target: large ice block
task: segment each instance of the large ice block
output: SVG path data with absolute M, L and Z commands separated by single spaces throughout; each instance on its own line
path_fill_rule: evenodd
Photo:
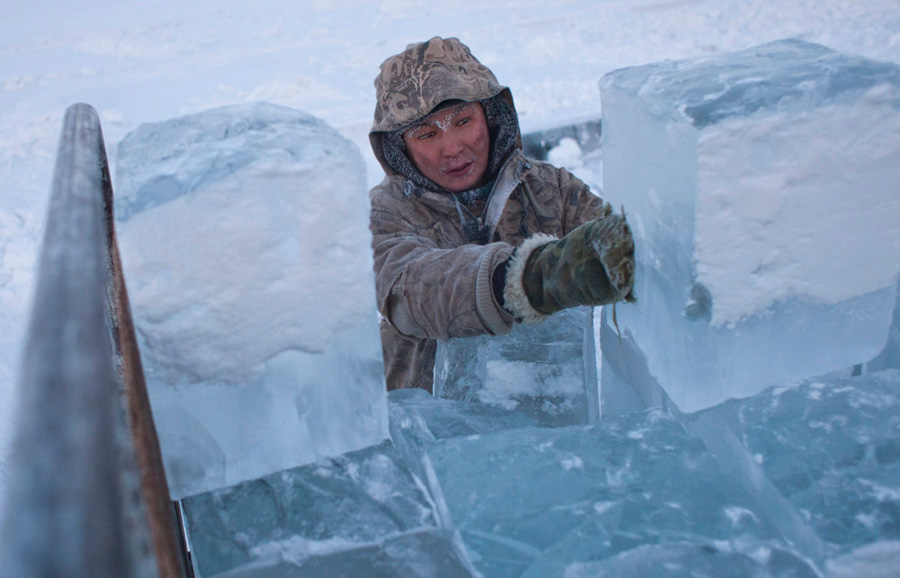
M 615 205 L 624 205 L 637 239 L 636 305 L 619 308 L 618 325 L 646 356 L 649 372 L 683 411 L 699 410 L 730 398 L 751 395 L 772 384 L 820 374 L 868 361 L 882 350 L 887 339 L 900 262 L 900 66 L 839 54 L 818 45 L 789 39 L 734 53 L 692 60 L 671 61 L 614 71 L 600 81 L 603 112 L 604 197 Z
M 518 325 L 506 336 L 482 336 L 439 342 L 436 356 L 434 391 L 436 396 L 447 399 L 475 402 L 514 411 L 533 418 L 541 425 L 550 427 L 594 423 L 599 419 L 599 374 L 593 309 L 586 306 L 562 311 L 535 325 Z
M 623 576 L 707 574 L 711 575 L 820 576 L 823 569 L 853 563 L 846 558 L 882 551 L 879 570 L 896 567 L 900 461 L 899 438 L 900 371 L 888 370 L 855 377 L 834 377 L 776 386 L 753 396 L 687 415 L 659 407 L 605 418 L 592 427 L 539 428 L 531 426 L 513 411 L 481 404 L 444 400 L 420 391 L 399 391 L 388 394 L 394 444 L 415 445 L 426 453 L 448 512 L 464 541 L 472 563 L 484 576 Z M 794 527 L 788 511 L 797 510 L 807 528 Z M 745 443 L 733 458 L 723 444 Z M 753 463 L 752 469 L 738 463 L 742 456 Z M 697 429 L 715 428 L 701 436 Z
M 116 211 L 120 245 L 155 418 L 171 492 L 174 498 L 207 491 L 378 443 L 388 436 L 386 400 L 374 291 L 364 164 L 356 147 L 323 122 L 303 112 L 263 103 L 221 108 L 138 128 L 119 144 L 116 170 Z

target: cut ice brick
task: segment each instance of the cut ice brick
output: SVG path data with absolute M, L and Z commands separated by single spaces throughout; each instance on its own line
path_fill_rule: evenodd
M 217 109 L 138 128 L 119 144 L 116 169 L 117 231 L 155 419 L 172 497 L 177 498 L 214 489 L 379 443 L 389 435 L 373 277 L 364 165 L 357 148 L 320 120 L 302 112 L 261 102 Z
M 537 420 L 539 425 L 550 427 L 594 423 L 599 419 L 599 385 L 593 308 L 581 307 L 562 311 L 535 325 L 518 325 L 506 336 L 479 336 L 438 342 L 434 388 L 435 396 L 447 399 L 475 402 L 521 413 Z
M 638 305 L 619 307 L 618 326 L 645 354 L 649 371 L 682 411 L 700 410 L 730 398 L 752 395 L 773 384 L 824 373 L 868 361 L 881 351 L 887 340 L 900 263 L 900 66 L 839 54 L 818 45 L 790 40 L 708 58 L 660 63 L 614 71 L 600 81 L 603 112 L 604 197 L 615 205 L 624 205 L 636 236 L 637 258 L 636 294 Z

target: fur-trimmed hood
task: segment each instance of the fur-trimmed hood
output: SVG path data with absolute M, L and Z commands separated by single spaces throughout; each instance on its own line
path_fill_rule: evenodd
M 376 91 L 376 105 L 373 125 L 369 135 L 373 152 L 388 176 L 397 175 L 396 162 L 392 165 L 385 157 L 384 141 L 387 134 L 406 128 L 427 116 L 446 101 L 484 102 L 497 97 L 509 105 L 503 108 L 511 112 L 512 120 L 491 118 L 489 110 L 502 108 L 496 106 L 484 106 L 492 139 L 491 166 L 498 167 L 511 151 L 521 147 L 521 138 L 512 95 L 507 87 L 500 85 L 493 73 L 473 56 L 468 47 L 457 39 L 435 37 L 425 42 L 411 44 L 401 53 L 385 60 L 374 83 Z M 499 140 L 508 142 L 501 152 L 502 158 L 495 158 L 494 146 L 501 131 L 507 133 Z

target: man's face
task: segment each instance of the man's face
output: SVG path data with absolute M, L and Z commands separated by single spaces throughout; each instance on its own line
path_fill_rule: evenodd
M 421 122 L 403 133 L 403 138 L 412 161 L 421 173 L 448 191 L 459 192 L 471 189 L 482 184 L 488 164 L 490 151 L 490 139 L 483 109 L 480 103 L 465 103 L 434 113 Z

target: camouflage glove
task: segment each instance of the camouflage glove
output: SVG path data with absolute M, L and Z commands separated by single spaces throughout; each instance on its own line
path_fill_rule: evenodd
M 599 217 L 578 227 L 561 239 L 555 241 L 544 235 L 535 235 L 519 248 L 507 273 L 507 284 L 504 294 L 505 305 L 518 317 L 526 321 L 534 321 L 565 308 L 583 305 L 601 305 L 621 300 L 634 301 L 632 290 L 634 279 L 634 245 L 631 232 L 623 215 L 614 215 L 607 204 Z M 521 300 L 520 289 L 532 311 Z

